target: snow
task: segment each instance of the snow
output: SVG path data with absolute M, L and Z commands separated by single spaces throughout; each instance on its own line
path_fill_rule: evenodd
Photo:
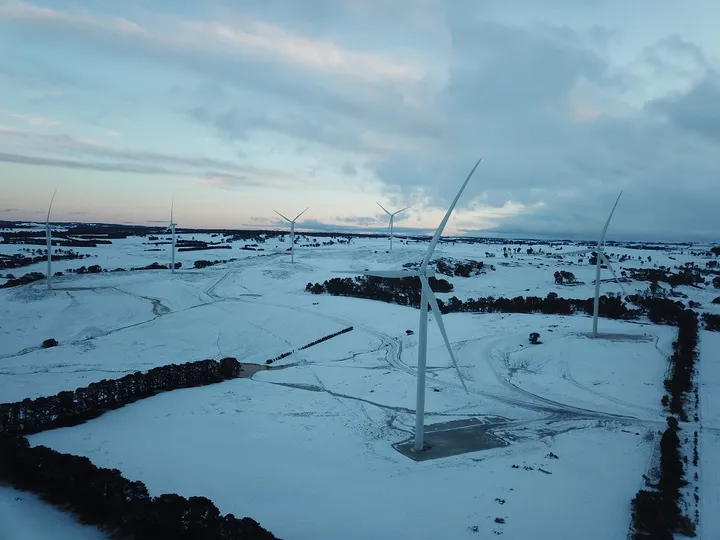
M 46 540 L 50 537 L 54 540 L 100 540 L 108 537 L 95 527 L 78 523 L 73 517 L 43 502 L 31 493 L 21 492 L 5 486 L 0 485 L 0 539 L 5 540 Z
M 168 393 L 105 415 L 101 421 L 33 436 L 32 443 L 49 445 L 61 451 L 85 455 L 101 467 L 117 466 L 128 477 L 144 481 L 152 493 L 175 492 L 188 496 L 199 492 L 211 498 L 223 512 L 252 516 L 280 537 L 297 539 L 405 537 L 411 529 L 417 538 L 473 538 L 470 527 L 478 525 L 481 539 L 500 529 L 507 538 L 528 538 L 532 531 L 552 532 L 552 538 L 577 538 L 577 523 L 594 523 L 582 535 L 588 538 L 621 538 L 630 522 L 626 503 L 633 496 L 650 448 L 636 429 L 623 431 L 617 426 L 572 421 L 555 426 L 558 431 L 576 429 L 541 440 L 529 437 L 527 442 L 491 452 L 417 464 L 389 448 L 387 422 L 396 412 L 373 407 L 353 399 L 339 399 L 324 393 L 238 379 L 222 385 Z M 506 525 L 495 524 L 495 517 L 505 518 Z M 555 460 L 544 457 L 551 452 L 561 457 Z M 502 506 L 496 498 L 507 500 Z
M 660 403 L 675 328 L 642 322 L 599 321 L 605 339 L 590 339 L 591 320 L 585 316 L 454 313 L 443 318 L 469 392 L 465 394 L 433 320 L 429 321 L 426 425 L 471 418 L 491 423 L 506 446 L 417 463 L 392 448 L 412 436 L 414 425 L 417 338 L 418 310 L 362 299 L 310 295 L 304 285 L 337 277 L 336 270 L 391 269 L 422 259 L 427 243 L 398 241 L 390 254 L 385 239 L 361 238 L 348 245 L 297 248 L 293 265 L 280 238 L 260 244 L 266 251 L 221 250 L 177 253 L 182 270 L 125 272 L 61 276 L 49 292 L 44 282 L 0 291 L 0 403 L 51 394 L 160 365 L 231 356 L 258 363 L 293 350 L 275 369 L 218 385 L 165 393 L 109 413 L 80 426 L 33 435 L 30 442 L 89 457 L 96 465 L 119 469 L 129 478 L 144 481 L 153 495 L 169 492 L 210 497 L 223 512 L 252 517 L 275 534 L 288 539 L 402 537 L 425 538 L 552 538 L 625 539 L 630 519 L 630 504 L 657 446 L 653 434 L 664 427 L 666 414 Z M 440 243 L 436 257 L 483 260 L 488 267 L 483 274 L 469 278 L 451 277 L 455 291 L 437 297 L 544 296 L 553 291 L 567 297 L 586 298 L 593 294 L 594 267 L 525 252 L 505 258 L 500 244 Z M 701 494 L 705 537 L 714 538 L 720 526 L 711 508 L 720 497 L 718 459 L 720 334 L 703 331 L 701 343 Z M 98 257 L 55 263 L 54 271 L 98 263 L 104 268 L 140 266 L 169 260 L 168 246 L 158 246 L 163 252 L 146 252 L 145 238 L 129 237 L 95 249 L 75 249 Z M 632 255 L 636 260 L 616 264 L 616 269 L 699 261 L 680 245 L 663 251 L 610 247 L 607 252 Z M 710 300 L 719 294 L 709 286 L 680 289 L 712 312 Z M 570 270 L 585 284 L 571 287 L 554 285 L 555 270 Z M 350 326 L 353 330 L 303 351 L 299 347 Z M 191 268 L 195 260 L 238 260 L 200 270 Z M 20 520 L 29 521 L 40 510 L 23 506 L 14 510 Z M 552 253 L 576 250 L 577 246 L 534 245 Z M 625 283 L 628 293 L 647 288 L 647 282 Z M 59 346 L 45 350 L 39 345 L 47 338 L 57 338 Z M 602 282 L 602 292 L 621 292 L 618 284 Z M 528 343 L 529 332 L 541 333 L 539 346 Z M 45 271 L 43 262 L 14 272 Z M 2 253 L 14 253 L 23 246 L 0 245 Z M 198 239 L 217 241 L 209 235 L 193 234 Z

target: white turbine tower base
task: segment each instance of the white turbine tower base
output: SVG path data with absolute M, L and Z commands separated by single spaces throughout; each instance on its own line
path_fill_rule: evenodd
M 385 208 L 378 202 L 378 206 L 390 216 L 389 223 L 390 252 L 392 251 L 393 241 L 393 235 L 394 217 L 398 214 L 410 208 L 410 206 L 401 209 L 393 213 L 390 212 Z
M 434 276 L 434 272 L 428 269 L 428 265 L 445 227 L 461 195 L 481 162 L 481 158 L 476 163 L 460 188 L 434 235 L 419 269 L 415 271 L 390 270 L 386 271 L 370 271 L 360 272 L 364 275 L 385 278 L 402 278 L 415 276 L 419 278 L 421 285 L 420 316 L 418 338 L 418 361 L 416 407 L 416 422 L 414 444 L 414 452 L 421 452 L 424 448 L 424 420 L 426 380 L 427 346 L 428 304 L 431 309 L 454 367 L 464 389 L 467 394 L 467 387 L 461 373 L 447 335 L 437 300 L 429 284 L 429 278 Z M 358 273 L 356 272 L 341 272 L 345 273 Z
M 295 224 L 298 219 L 310 208 L 308 207 L 299 214 L 292 220 L 281 214 L 275 210 L 273 211 L 288 222 L 290 223 L 291 248 L 291 263 L 294 263 L 294 248 L 295 240 L 294 242 L 295 234 Z
M 48 290 L 52 289 L 52 234 L 50 224 L 50 216 L 53 202 L 57 192 L 56 189 L 51 199 L 47 215 L 45 227 L 46 231 L 47 259 L 47 284 Z
M 599 301 L 600 293 L 601 268 L 604 263 L 612 274 L 614 279 L 620 286 L 624 294 L 628 294 L 619 279 L 617 275 L 605 253 L 604 247 L 606 234 L 611 220 L 622 195 L 622 192 L 620 192 L 602 231 L 601 235 L 596 247 L 573 252 L 565 253 L 562 255 L 582 255 L 594 252 L 597 252 L 594 301 L 593 310 L 593 324 L 592 337 L 597 339 L 598 335 Z
M 170 222 L 167 229 L 165 230 L 165 234 L 171 231 L 172 235 L 172 244 L 171 267 L 171 273 L 175 273 L 176 265 L 175 258 L 176 260 L 176 225 L 177 225 L 174 221 L 174 200 L 175 196 L 173 195 L 171 206 L 171 213 Z

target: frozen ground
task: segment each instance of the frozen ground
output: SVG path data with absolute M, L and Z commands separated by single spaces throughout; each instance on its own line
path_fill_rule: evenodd
M 502 533 L 503 538 L 624 539 L 630 519 L 629 502 L 640 487 L 654 447 L 653 434 L 664 425 L 662 384 L 676 328 L 647 324 L 601 320 L 601 330 L 614 337 L 595 341 L 584 336 L 592 322 L 585 316 L 451 314 L 443 318 L 470 392 L 465 395 L 433 321 L 429 325 L 427 425 L 476 418 L 504 442 L 501 448 L 419 463 L 399 454 L 392 445 L 410 438 L 414 426 L 416 342 L 417 310 L 368 300 L 311 295 L 303 291 L 306 284 L 335 277 L 334 270 L 395 267 L 420 258 L 427 244 L 410 242 L 387 254 L 385 239 L 354 239 L 350 244 L 298 249 L 292 266 L 281 242 L 261 244 L 267 251 L 220 250 L 179 253 L 186 268 L 196 260 L 239 259 L 230 263 L 199 270 L 128 272 L 62 276 L 48 292 L 43 283 L 0 291 L 0 403 L 51 394 L 105 378 L 169 363 L 232 356 L 247 362 L 261 362 L 351 325 L 354 331 L 283 359 L 280 369 L 210 387 L 176 391 L 127 406 L 81 426 L 38 434 L 30 442 L 89 457 L 98 465 L 120 469 L 128 478 L 144 480 L 153 495 L 168 492 L 211 497 L 223 513 L 251 516 L 282 538 L 487 538 Z M 591 297 L 595 268 L 527 253 L 504 258 L 501 245 L 442 244 L 436 256 L 479 259 L 496 268 L 473 278 L 450 278 L 457 297 L 539 295 L 554 291 L 565 297 Z M 702 369 L 704 531 L 718 531 L 715 513 L 708 508 L 720 497 L 717 457 L 720 404 L 716 401 L 720 369 Z M 57 270 L 95 263 L 109 269 L 167 262 L 168 252 L 144 252 L 143 239 L 130 238 L 90 251 L 98 258 L 58 263 Z M 667 252 L 612 248 L 607 251 L 645 257 L 644 266 L 700 261 L 678 247 Z M 703 332 L 702 365 L 720 356 L 720 335 Z M 555 270 L 571 270 L 585 285 L 558 288 L 552 280 Z M 712 289 L 683 287 L 682 291 L 711 310 Z M 33 510 L 19 508 L 15 520 L 32 520 Z M 542 345 L 530 346 L 527 337 L 533 331 L 540 332 Z M 39 345 L 52 336 L 60 346 L 44 350 Z M 646 289 L 647 283 L 626 283 L 627 292 Z M 616 284 L 606 283 L 602 292 L 621 291 Z M 41 262 L 14 274 L 44 269 Z M 637 259 L 617 266 L 642 267 Z
M 98 540 L 105 539 L 106 535 L 94 527 L 80 524 L 71 516 L 41 501 L 30 493 L 22 492 L 0 485 L 0 540 Z

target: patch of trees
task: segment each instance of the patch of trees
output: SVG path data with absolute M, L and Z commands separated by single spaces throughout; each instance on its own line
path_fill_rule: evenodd
M 679 503 L 681 496 L 680 489 L 687 484 L 684 478 L 684 468 L 680 450 L 680 440 L 677 433 L 679 429 L 677 420 L 671 416 L 668 420 L 668 427 L 662 436 L 660 444 L 661 455 L 660 460 L 660 478 L 656 490 L 640 490 L 632 501 L 632 514 L 633 540 L 673 540 L 673 531 L 691 537 L 695 536 L 695 525 L 687 517 L 682 515 Z
M 139 372 L 126 375 L 119 379 L 106 379 L 72 391 L 64 391 L 52 396 L 33 399 L 26 399 L 20 402 L 0 404 L 0 433 L 13 434 L 33 434 L 49 429 L 79 425 L 106 412 L 154 395 L 158 393 L 176 389 L 207 385 L 238 377 L 242 369 L 240 363 L 234 358 L 226 358 L 220 361 L 207 360 L 156 367 L 145 373 Z
M 141 270 L 167 270 L 171 266 L 170 264 L 166 265 L 162 265 L 154 261 L 153 263 L 144 267 L 134 267 L 130 269 L 134 271 Z M 178 269 L 182 267 L 182 262 L 175 262 L 175 268 Z
M 305 290 L 314 294 L 320 294 L 327 293 L 334 296 L 346 296 L 376 300 L 408 306 L 419 307 L 420 303 L 421 289 L 420 279 L 416 276 L 392 279 L 369 276 L 359 276 L 354 278 L 334 278 L 326 281 L 322 284 L 318 283 L 308 283 Z M 431 289 L 435 292 L 449 292 L 453 290 L 453 285 L 445 279 L 438 279 L 433 276 L 428 279 Z
M 720 304 L 720 296 L 719 296 L 714 299 L 713 299 L 712 303 L 715 304 Z
M 460 277 L 469 277 L 479 275 L 484 271 L 485 265 L 482 261 L 468 260 L 461 261 L 452 259 L 442 258 L 430 261 L 429 265 L 435 265 L 437 273 L 451 277 L 455 276 Z M 421 263 L 407 263 L 403 265 L 404 268 L 419 269 Z
M 5 284 L 0 284 L 0 289 L 5 288 L 9 288 L 24 285 L 45 279 L 45 275 L 39 272 L 30 272 L 18 278 L 13 278 L 9 279 Z
M 715 288 L 719 288 L 720 290 L 720 276 L 718 276 L 714 278 L 712 282 L 714 287 Z
M 643 295 L 636 294 L 627 296 L 628 301 L 640 307 L 652 323 L 659 324 L 678 325 L 685 310 L 685 305 L 680 301 L 675 301 L 667 298 L 651 296 L 647 294 Z
M 673 343 L 673 353 L 670 358 L 671 377 L 664 381 L 665 390 L 669 392 L 669 400 L 667 396 L 663 398 L 663 403 L 668 405 L 671 413 L 677 415 L 684 421 L 688 421 L 687 405 L 692 401 L 688 399 L 694 388 L 693 381 L 697 356 L 697 348 L 699 337 L 699 327 L 697 313 L 691 310 L 683 310 L 678 319 L 678 337 Z
M 96 467 L 88 458 L 60 453 L 44 446 L 31 447 L 25 436 L 0 436 L 0 482 L 8 484 L 17 489 L 34 493 L 47 502 L 75 514 L 82 522 L 96 525 L 120 538 L 132 538 L 136 540 L 153 540 L 163 538 L 182 540 L 200 539 L 245 540 L 275 539 L 274 535 L 249 518 L 238 519 L 232 514 L 222 516 L 213 502 L 204 497 L 183 497 L 176 494 L 165 494 L 152 498 L 143 482 L 126 480 L 119 470 Z
M 4 232 L 2 243 L 7 244 L 46 245 L 45 230 L 41 231 L 30 231 Z M 52 246 L 86 248 L 95 248 L 98 244 L 109 245 L 113 243 L 109 240 L 103 240 L 97 239 L 90 241 L 80 239 L 72 237 L 69 233 L 53 231 L 52 236 Z
M 717 257 L 720 257 L 720 246 L 715 246 L 710 249 L 710 252 Z
M 720 315 L 711 314 L 709 313 L 704 313 L 702 316 L 703 321 L 705 326 L 705 330 L 712 331 L 720 331 Z
M 230 246 L 223 242 L 215 242 L 217 243 L 194 240 L 177 240 L 177 248 L 178 252 L 196 251 L 220 249 L 232 249 Z
M 46 261 L 47 259 L 47 249 L 37 250 L 42 253 L 35 256 L 26 256 L 22 254 L 4 255 L 0 254 L 0 270 L 19 268 Z M 53 260 L 66 260 L 81 259 L 86 256 L 71 250 L 64 251 L 60 249 L 56 249 L 53 254 Z
M 674 287 L 682 285 L 695 286 L 705 283 L 702 273 L 697 269 L 690 267 L 680 268 L 676 274 L 665 269 L 637 268 L 627 268 L 626 271 L 632 279 L 640 281 L 661 282 L 665 282 Z
M 226 263 L 235 261 L 238 259 L 230 259 L 228 260 L 217 260 L 213 261 L 203 260 L 198 260 L 194 262 L 194 269 L 201 269 L 209 267 L 220 264 L 226 264 Z
M 578 281 L 573 273 L 568 271 L 556 271 L 554 274 L 554 279 L 556 284 L 561 285 L 579 285 L 583 282 Z

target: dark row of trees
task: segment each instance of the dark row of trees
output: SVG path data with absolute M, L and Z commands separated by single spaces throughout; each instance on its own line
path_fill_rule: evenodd
M 44 230 L 41 231 L 29 231 L 7 232 L 2 233 L 0 243 L 7 244 L 46 245 L 46 234 Z M 74 238 L 67 233 L 52 231 L 52 246 L 87 248 L 95 248 L 99 244 L 108 245 L 113 243 L 109 240 L 95 239 L 91 241 Z
M 296 350 L 305 350 L 316 345 L 333 338 L 351 331 L 355 328 L 351 326 L 332 334 L 323 337 L 307 344 Z M 266 363 L 268 366 L 293 354 L 294 351 L 288 351 L 274 358 L 266 360 Z
M 470 298 L 464 301 L 453 296 L 446 301 L 437 300 L 442 313 L 470 312 L 475 313 L 536 313 L 556 315 L 571 315 L 579 312 L 592 315 L 594 298 L 583 299 L 563 298 L 552 292 L 544 298 L 534 296 L 509 298 L 499 297 Z M 420 286 L 418 278 L 390 279 L 361 276 L 354 278 L 334 278 L 323 283 L 308 283 L 305 290 L 314 294 L 328 294 L 338 296 L 349 296 L 376 300 L 419 308 L 420 304 Z M 610 294 L 600 297 L 599 312 L 600 316 L 613 319 L 634 320 L 647 316 L 653 323 L 660 324 L 678 325 L 686 308 L 682 302 L 664 298 L 658 298 L 645 295 L 631 295 L 626 299 L 636 307 L 628 307 L 621 297 Z M 430 279 L 432 289 L 441 292 L 452 290 L 452 285 L 444 280 L 436 280 Z
M 238 260 L 234 258 L 227 260 L 217 260 L 213 261 L 203 260 L 198 260 L 194 262 L 194 269 L 201 269 L 220 264 L 226 264 L 226 263 Z
M 632 502 L 632 512 L 633 540 L 672 540 L 674 531 L 689 537 L 695 537 L 695 526 L 692 521 L 682 514 L 680 503 L 681 496 L 680 489 L 688 483 L 684 479 L 684 467 L 680 449 L 679 428 L 677 420 L 671 416 L 668 420 L 668 427 L 662 436 L 660 444 L 661 453 L 660 462 L 660 478 L 655 490 L 639 490 Z
M 684 421 L 688 421 L 688 406 L 695 402 L 688 397 L 694 392 L 694 382 L 695 366 L 698 354 L 697 349 L 699 341 L 699 326 L 697 313 L 691 310 L 684 310 L 678 320 L 678 337 L 673 343 L 673 353 L 670 358 L 671 378 L 664 380 L 664 386 L 669 395 L 663 398 L 664 404 L 668 405 L 671 413 L 677 415 Z
M 47 260 L 47 250 L 37 250 L 43 252 L 35 256 L 26 256 L 20 253 L 11 255 L 4 255 L 0 254 L 0 270 L 20 268 L 39 263 Z M 53 255 L 53 260 L 71 260 L 84 258 L 86 255 L 78 253 L 73 250 L 69 250 L 65 251 L 60 249 L 55 249 Z
M 20 490 L 33 492 L 45 501 L 74 513 L 82 522 L 99 526 L 115 537 L 142 540 L 170 539 L 177 540 L 261 540 L 277 538 L 251 518 L 238 519 L 232 514 L 222 516 L 213 502 L 204 497 L 184 497 L 174 494 L 165 494 L 158 497 L 150 497 L 147 487 L 141 482 L 128 480 L 116 469 L 99 468 L 85 457 L 64 454 L 43 446 L 31 447 L 25 437 L 0 434 L 0 481 Z
M 408 306 L 420 307 L 421 285 L 419 277 L 395 278 L 391 279 L 368 276 L 359 276 L 354 278 L 333 278 L 322 283 L 308 283 L 305 290 L 314 294 L 321 294 L 325 293 L 335 296 L 346 296 L 376 300 Z M 429 277 L 430 288 L 435 292 L 451 292 L 454 287 L 448 280 Z
M 236 358 L 225 358 L 220 361 L 207 360 L 156 367 L 145 373 L 141 372 L 126 375 L 119 379 L 106 379 L 72 391 L 63 391 L 53 396 L 33 399 L 28 398 L 20 402 L 0 404 L 0 434 L 33 434 L 49 429 L 78 425 L 109 411 L 165 391 L 211 384 L 238 377 L 242 369 Z
M 9 279 L 5 284 L 0 284 L 0 289 L 5 288 L 9 288 L 24 285 L 45 279 L 46 276 L 42 273 L 38 272 L 30 272 L 18 278 L 13 278 Z

